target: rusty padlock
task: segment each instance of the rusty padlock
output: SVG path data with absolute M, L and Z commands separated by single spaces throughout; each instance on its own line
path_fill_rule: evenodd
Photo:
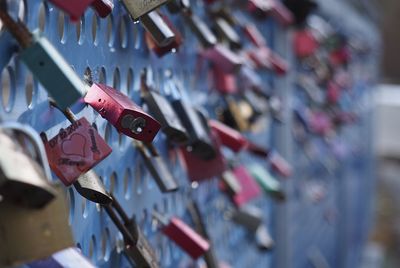
M 106 119 L 120 132 L 132 138 L 147 142 L 151 142 L 158 132 L 161 126 L 156 120 L 145 112 L 125 95 L 113 88 L 102 84 L 93 83 L 90 89 L 84 98 L 85 102 L 95 109 L 102 117 Z

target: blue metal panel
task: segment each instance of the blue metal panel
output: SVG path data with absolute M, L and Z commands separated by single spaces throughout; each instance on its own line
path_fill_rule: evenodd
M 292 142 L 290 121 L 293 99 L 305 99 L 292 85 L 296 72 L 301 69 L 292 59 L 289 35 L 270 19 L 260 22 L 247 17 L 251 21 L 257 23 L 273 49 L 277 50 L 292 63 L 292 73 L 285 78 L 277 79 L 274 75 L 264 72 L 262 78 L 265 85 L 270 85 L 282 98 L 285 108 L 286 125 L 280 126 L 269 122 L 263 132 L 250 135 L 259 143 L 280 149 L 294 164 L 294 177 L 289 181 L 283 182 L 289 197 L 286 205 L 275 205 L 267 197 L 253 202 L 264 211 L 265 219 L 277 244 L 277 250 L 273 253 L 261 253 L 244 230 L 234 225 L 225 218 L 224 211 L 230 203 L 218 190 L 218 181 L 212 180 L 196 185 L 191 185 L 178 161 L 178 156 L 167 151 L 164 135 L 158 135 L 155 142 L 182 187 L 177 193 L 162 194 L 148 173 L 128 138 L 120 135 L 104 120 L 89 107 L 79 103 L 74 109 L 78 116 L 84 116 L 94 123 L 113 150 L 113 154 L 95 168 L 108 189 L 112 191 L 129 214 L 136 217 L 155 249 L 163 267 L 178 267 L 187 266 L 192 262 L 180 249 L 165 238 L 152 225 L 151 212 L 154 208 L 161 212 L 178 215 L 190 222 L 184 206 L 190 195 L 199 201 L 218 257 L 236 267 L 270 267 L 273 254 L 275 263 L 284 263 L 278 267 L 311 267 L 310 254 L 315 249 L 325 258 L 330 267 L 355 267 L 369 226 L 369 202 L 363 201 L 371 197 L 373 185 L 371 174 L 371 164 L 368 130 L 369 124 L 367 113 L 362 124 L 346 130 L 343 139 L 358 142 L 363 151 L 341 161 L 339 166 L 332 173 L 322 167 L 333 159 L 324 141 L 316 141 L 320 154 L 326 156 L 319 159 L 308 159 L 300 147 Z M 182 49 L 177 53 L 168 55 L 160 59 L 147 50 L 143 38 L 143 27 L 131 21 L 119 2 L 115 0 L 115 9 L 108 19 L 100 19 L 89 9 L 79 24 L 72 24 L 57 8 L 39 0 L 25 1 L 25 21 L 32 31 L 40 25 L 45 35 L 63 55 L 80 77 L 90 70 L 95 81 L 100 81 L 119 89 L 139 103 L 139 73 L 146 66 L 153 71 L 157 86 L 162 86 L 165 81 L 164 71 L 169 70 L 182 81 L 186 89 L 182 97 L 207 107 L 208 86 L 206 68 L 196 69 L 198 42 L 179 16 L 173 16 L 174 23 L 184 36 L 185 42 Z M 122 237 L 102 209 L 69 189 L 70 221 L 77 246 L 99 267 L 129 267 L 122 253 Z M 6 120 L 17 120 L 31 125 L 38 131 L 44 131 L 51 136 L 68 123 L 61 113 L 50 108 L 47 102 L 47 93 L 31 75 L 15 54 L 3 70 L 2 79 L 3 85 L 8 74 L 10 78 L 10 101 L 2 94 L 3 105 L 0 109 L 0 117 Z M 327 194 L 321 202 L 312 202 L 307 194 L 309 182 L 323 184 Z M 0 48 L 4 51 L 12 52 L 13 40 L 3 32 L 0 36 Z M 358 100 L 367 93 L 371 85 L 361 82 L 355 83 Z M 203 2 L 199 0 L 194 3 L 194 10 L 200 17 L 204 15 Z M 256 162 L 261 160 L 242 154 L 239 158 L 245 162 Z M 1 53 L 0 64 L 9 61 L 10 53 Z M 361 135 L 366 139 L 361 141 L 357 139 Z

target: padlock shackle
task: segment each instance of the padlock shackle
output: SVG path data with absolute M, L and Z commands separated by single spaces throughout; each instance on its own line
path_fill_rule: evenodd
M 64 110 L 62 110 L 57 104 L 54 99 L 50 98 L 49 99 L 50 106 L 51 106 L 57 109 L 62 112 L 67 119 L 72 123 L 74 123 L 78 120 L 69 107 Z
M 30 46 L 32 42 L 33 38 L 33 36 L 28 29 L 25 24 L 23 24 L 20 20 L 16 21 L 11 17 L 7 10 L 7 1 L 5 0 L 0 0 L 0 19 L 3 23 L 5 26 L 18 42 L 22 48 L 26 48 Z
M 40 164 L 43 169 L 45 176 L 50 183 L 52 178 L 50 168 L 48 164 L 48 161 L 47 156 L 45 150 L 43 146 L 42 140 L 37 132 L 33 128 L 28 125 L 17 122 L 5 122 L 0 125 L 1 129 L 8 129 L 18 133 L 18 132 L 22 134 L 29 139 L 34 147 L 37 154 L 36 161 Z

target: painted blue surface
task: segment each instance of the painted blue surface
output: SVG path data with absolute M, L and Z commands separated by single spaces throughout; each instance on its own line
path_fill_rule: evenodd
M 368 228 L 369 208 L 365 200 L 371 196 L 373 184 L 369 173 L 371 164 L 367 139 L 360 146 L 367 151 L 349 159 L 343 160 L 339 169 L 330 173 L 321 166 L 321 161 L 330 159 L 306 159 L 300 148 L 295 145 L 288 155 L 295 167 L 295 176 L 284 184 L 288 186 L 288 216 L 283 223 L 277 215 L 279 208 L 268 197 L 254 201 L 265 213 L 265 220 L 272 232 L 272 236 L 276 237 L 277 224 L 287 226 L 289 247 L 278 247 L 289 260 L 289 267 L 310 267 L 309 252 L 319 251 L 332 267 L 342 267 L 343 262 L 356 263 Z M 95 168 L 107 188 L 111 190 L 130 216 L 135 216 L 154 247 L 163 267 L 187 267 L 192 261 L 181 250 L 154 228 L 150 216 L 153 209 L 189 220 L 185 207 L 186 201 L 190 195 L 199 201 L 218 258 L 237 268 L 258 267 L 271 267 L 271 258 L 279 252 L 265 253 L 258 251 L 248 234 L 242 229 L 226 220 L 223 211 L 231 205 L 218 189 L 218 183 L 215 179 L 201 183 L 196 189 L 192 188 L 175 154 L 169 154 L 166 149 L 165 138 L 161 133 L 156 138 L 155 142 L 182 187 L 177 193 L 162 194 L 144 167 L 129 138 L 120 136 L 111 126 L 89 107 L 78 103 L 73 109 L 79 117 L 84 116 L 98 127 L 99 132 L 112 147 L 113 153 Z M 165 81 L 164 70 L 170 70 L 184 85 L 183 97 L 212 110 L 207 100 L 209 87 L 207 83 L 207 68 L 196 69 L 198 42 L 178 14 L 171 17 L 178 29 L 183 33 L 185 41 L 181 51 L 159 58 L 148 51 L 144 43 L 142 26 L 131 21 L 119 2 L 115 0 L 115 8 L 111 17 L 107 19 L 99 19 L 92 10 L 87 11 L 78 25 L 70 23 L 56 8 L 39 0 L 28 0 L 25 21 L 31 30 L 38 28 L 40 9 L 44 10 L 44 34 L 62 54 L 82 79 L 86 69 L 90 68 L 94 81 L 100 81 L 120 90 L 139 103 L 139 73 L 145 66 L 152 70 L 157 86 L 162 88 Z M 47 102 L 47 92 L 32 77 L 15 53 L 9 62 L 9 53 L 1 53 L 0 58 L 0 67 L 7 65 L 3 72 L 9 72 L 11 79 L 11 95 L 9 104 L 0 108 L 0 117 L 5 120 L 17 120 L 31 125 L 38 131 L 45 131 L 48 136 L 55 135 L 60 127 L 65 127 L 68 123 L 60 112 L 50 108 Z M 130 266 L 121 253 L 122 237 L 103 210 L 81 197 L 72 189 L 68 189 L 70 208 L 70 222 L 76 243 L 97 266 L 105 268 Z M 250 135 L 259 143 L 274 147 L 283 141 L 279 132 L 280 126 L 269 122 L 263 132 Z M 272 20 L 257 22 L 272 48 L 278 49 L 289 40 L 277 38 L 281 30 Z M 309 181 L 322 183 L 326 187 L 327 195 L 320 204 L 311 202 L 307 196 L 307 185 Z M 262 76 L 264 83 L 276 91 L 285 90 L 283 102 L 291 106 L 294 88 L 277 89 L 276 76 L 265 72 Z M 355 138 L 368 128 L 367 118 L 365 123 L 347 131 L 346 139 Z M 3 34 L 0 38 L 1 51 L 13 51 L 13 40 Z M 202 0 L 193 3 L 195 12 L 203 16 Z M 32 102 L 28 103 L 25 92 L 30 83 L 33 88 Z M 245 162 L 262 161 L 243 154 L 238 157 Z M 329 211 L 336 215 L 332 222 L 328 222 L 324 216 Z M 358 98 L 364 94 L 365 90 L 357 89 Z M 351 256 L 345 257 L 343 244 L 348 251 Z

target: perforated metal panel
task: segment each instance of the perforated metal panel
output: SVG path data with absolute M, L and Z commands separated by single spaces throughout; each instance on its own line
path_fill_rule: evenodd
M 84 116 L 98 127 L 99 132 L 113 149 L 113 153 L 95 168 L 105 185 L 117 198 L 130 216 L 135 216 L 154 247 L 163 267 L 186 267 L 193 261 L 157 230 L 151 219 L 152 210 L 180 216 L 190 223 L 185 206 L 190 196 L 199 201 L 218 259 L 228 262 L 232 267 L 270 267 L 273 254 L 277 263 L 284 258 L 290 260 L 286 264 L 274 267 L 310 267 L 308 255 L 321 254 L 333 268 L 337 266 L 341 250 L 338 237 L 346 236 L 346 229 L 324 219 L 324 214 L 330 211 L 335 215 L 340 210 L 347 208 L 347 213 L 358 212 L 367 217 L 367 208 L 362 206 L 362 197 L 370 188 L 360 189 L 360 170 L 367 172 L 369 160 L 354 156 L 334 174 L 329 174 L 323 169 L 312 172 L 317 163 L 305 160 L 299 149 L 288 145 L 293 143 L 290 137 L 290 122 L 293 74 L 277 79 L 274 75 L 263 73 L 262 77 L 265 84 L 272 87 L 282 98 L 285 105 L 286 126 L 278 126 L 268 121 L 265 130 L 252 136 L 258 143 L 282 149 L 295 165 L 295 175 L 290 181 L 284 182 L 290 196 L 288 206 L 275 206 L 268 197 L 254 201 L 264 212 L 265 220 L 277 241 L 277 250 L 273 253 L 263 253 L 258 251 L 251 238 L 244 230 L 228 221 L 223 215 L 230 202 L 219 192 L 217 179 L 191 185 L 174 152 L 167 151 L 165 137 L 159 133 L 154 142 L 182 187 L 177 193 L 162 194 L 144 167 L 129 138 L 119 135 L 114 128 L 89 107 L 79 104 L 72 108 L 79 117 Z M 185 90 L 182 97 L 208 108 L 207 98 L 209 89 L 207 67 L 197 65 L 198 42 L 179 16 L 173 16 L 173 21 L 184 36 L 184 45 L 178 53 L 168 55 L 160 59 L 147 50 L 143 38 L 143 28 L 129 18 L 119 1 L 115 1 L 115 8 L 111 16 L 106 19 L 99 19 L 92 10 L 87 11 L 78 24 L 72 24 L 65 15 L 48 3 L 38 0 L 21 1 L 15 0 L 11 9 L 23 19 L 31 30 L 40 27 L 44 34 L 59 50 L 80 76 L 91 74 L 94 80 L 117 88 L 139 103 L 139 74 L 144 67 L 151 68 L 157 87 L 162 87 L 165 80 L 164 71 L 169 70 L 183 83 Z M 0 115 L 3 120 L 15 120 L 32 125 L 38 132 L 45 131 L 48 136 L 54 136 L 61 127 L 66 127 L 68 123 L 61 113 L 49 107 L 47 93 L 18 59 L 18 54 L 1 53 L 0 67 L 6 65 L 1 74 L 2 87 Z M 68 189 L 68 201 L 70 205 L 70 221 L 77 247 L 99 267 L 130 267 L 122 254 L 123 238 L 104 211 L 98 206 L 84 199 L 72 189 Z M 287 32 L 270 20 L 256 22 L 272 46 L 285 57 L 291 58 Z M 306 190 L 304 186 L 311 179 L 319 179 L 325 186 L 328 194 L 323 203 L 312 204 L 305 198 Z M 1 51 L 13 52 L 13 40 L 3 32 L 0 38 Z M 348 131 L 355 137 L 366 130 L 366 125 L 360 125 Z M 200 0 L 193 3 L 193 10 L 203 17 L 203 4 Z M 242 162 L 254 162 L 261 161 L 247 155 L 240 155 Z M 348 191 L 349 199 L 346 203 L 343 198 L 343 190 Z M 349 216 L 350 224 L 356 224 L 353 216 Z M 351 176 L 356 181 L 350 189 Z M 359 246 L 363 242 L 351 240 Z M 360 193 L 357 199 L 353 193 Z M 287 231 L 286 238 L 281 235 Z

